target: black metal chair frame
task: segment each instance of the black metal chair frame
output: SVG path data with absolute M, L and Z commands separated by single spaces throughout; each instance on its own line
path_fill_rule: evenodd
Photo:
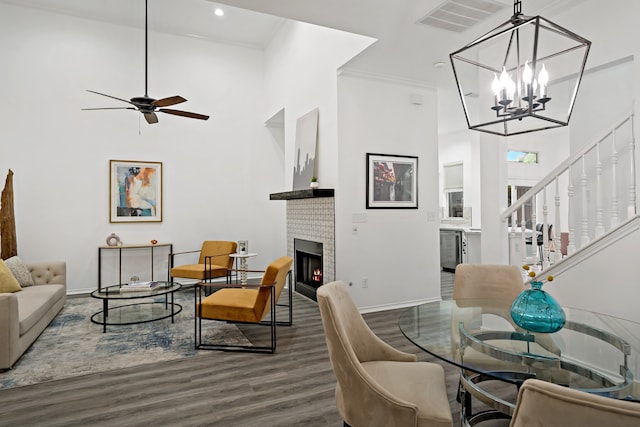
M 544 254 L 543 248 L 544 240 L 543 232 L 544 224 L 536 224 L 536 243 L 538 247 L 539 257 L 541 264 L 543 262 Z M 547 230 L 548 242 L 552 242 L 553 240 L 551 236 L 553 224 L 547 225 Z M 533 236 L 526 238 L 526 245 L 533 245 Z
M 194 301 L 196 307 L 202 300 L 202 296 L 204 288 L 214 287 L 223 288 L 248 288 L 271 287 L 271 320 L 265 324 L 270 325 L 271 337 L 270 346 L 259 346 L 235 344 L 212 344 L 202 342 L 202 305 L 199 306 L 199 311 L 196 315 L 195 324 L 195 349 L 230 351 L 237 351 L 267 353 L 274 353 L 276 348 L 276 339 L 275 284 L 257 285 L 219 285 L 201 282 L 196 284 Z M 228 321 L 224 319 L 208 319 L 211 320 L 218 320 L 236 324 L 251 324 L 266 325 L 262 322 L 255 323 L 253 322 L 242 322 Z

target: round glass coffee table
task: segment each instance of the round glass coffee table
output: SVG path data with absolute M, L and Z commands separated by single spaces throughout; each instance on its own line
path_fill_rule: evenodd
M 176 282 L 159 282 L 158 286 L 153 289 L 121 292 L 121 285 L 115 285 L 93 291 L 90 296 L 103 301 L 103 309 L 90 317 L 92 322 L 103 326 L 103 332 L 106 332 L 107 325 L 129 325 L 150 322 L 170 318 L 173 324 L 175 315 L 182 311 L 182 306 L 174 302 L 174 295 L 182 286 Z M 109 306 L 114 301 L 129 303 L 116 306 Z

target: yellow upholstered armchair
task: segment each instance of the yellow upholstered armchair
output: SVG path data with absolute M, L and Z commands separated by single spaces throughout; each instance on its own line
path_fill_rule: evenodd
M 195 288 L 195 306 L 196 310 L 195 325 L 195 348 L 210 350 L 230 350 L 273 353 L 276 348 L 276 305 L 285 285 L 293 261 L 291 257 L 283 256 L 274 261 L 266 268 L 260 284 L 216 284 L 205 282 L 198 283 Z M 271 333 L 271 341 L 269 346 L 260 346 L 203 342 L 203 320 L 213 320 L 237 323 L 249 323 L 266 325 L 270 327 Z M 206 297 L 208 291 L 213 289 L 215 291 Z M 269 313 L 269 321 L 264 321 Z M 291 298 L 289 304 L 290 310 L 292 303 Z M 289 325 L 291 325 L 291 312 Z
M 171 266 L 175 265 L 175 256 L 199 252 L 198 264 L 189 264 L 172 267 L 170 271 L 171 280 L 172 282 L 174 277 L 194 279 L 200 281 L 205 281 L 210 282 L 213 278 L 226 277 L 228 283 L 230 280 L 230 273 L 233 266 L 233 258 L 229 256 L 237 251 L 237 243 L 232 241 L 204 241 L 200 250 L 172 253 L 171 255 Z
M 444 369 L 438 364 L 426 362 L 417 362 L 415 355 L 402 352 L 385 343 L 371 331 L 354 304 L 344 282 L 336 281 L 322 286 L 316 291 L 330 359 L 337 381 L 335 396 L 337 407 L 346 425 L 375 427 L 400 426 L 452 426 L 452 416 L 446 392 Z

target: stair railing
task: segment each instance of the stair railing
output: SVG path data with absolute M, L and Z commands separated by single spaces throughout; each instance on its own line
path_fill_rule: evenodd
M 570 256 L 636 215 L 636 179 L 634 113 L 630 112 L 600 136 L 568 158 L 508 207 L 500 218 L 506 223 L 510 218 L 512 225 L 508 234 L 511 254 L 513 241 L 520 244 L 521 259 L 509 261 L 541 265 L 542 270 L 562 259 L 561 238 L 564 233 L 567 237 L 566 256 Z M 539 217 L 541 213 L 542 248 L 537 248 L 537 236 L 536 225 Z M 530 204 L 532 208 L 530 229 L 525 219 L 525 206 Z M 531 256 L 527 256 L 528 237 L 531 244 Z M 621 158 L 628 159 L 626 165 L 620 163 Z M 553 204 L 549 204 L 548 195 L 552 195 Z M 620 206 L 627 206 L 621 212 Z

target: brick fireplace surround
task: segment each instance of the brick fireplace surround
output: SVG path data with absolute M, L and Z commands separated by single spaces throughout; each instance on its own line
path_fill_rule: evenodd
M 270 194 L 270 200 L 286 200 L 287 242 L 287 255 L 295 259 L 294 248 L 294 239 L 301 239 L 323 243 L 323 283 L 328 283 L 335 280 L 335 202 L 333 189 L 309 189 Z

